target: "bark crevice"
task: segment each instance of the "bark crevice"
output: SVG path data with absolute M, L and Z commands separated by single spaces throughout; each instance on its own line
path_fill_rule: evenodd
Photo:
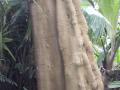
M 33 23 L 33 29 L 35 52 L 35 57 L 38 67 L 38 86 L 39 90 L 103 90 L 103 87 L 102 78 L 95 61 L 94 58 L 93 54 L 92 45 L 87 34 L 87 30 L 88 30 L 86 22 L 81 10 L 80 9 L 80 4 L 79 0 L 37 0 L 37 6 L 34 2 L 31 6 L 31 11 Z

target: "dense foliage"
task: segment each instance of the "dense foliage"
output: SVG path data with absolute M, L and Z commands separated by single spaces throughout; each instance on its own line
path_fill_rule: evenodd
M 33 54 L 31 34 L 31 21 L 29 16 L 30 16 L 29 12 L 29 8 L 28 4 L 26 0 L 2 0 L 4 1 L 0 1 L 0 90 L 36 90 L 36 75 L 35 77 L 36 68 L 33 59 Z
M 36 90 L 36 68 L 35 63 L 33 57 L 33 51 L 31 33 L 32 32 L 31 21 L 29 11 L 29 6 L 27 0 L 0 0 L 0 90 Z M 106 83 L 112 82 L 107 86 L 110 88 L 119 88 L 120 86 L 120 80 L 119 76 L 120 72 L 120 48 L 119 50 L 120 42 L 120 18 L 119 14 L 120 8 L 120 0 L 82 0 L 82 2 L 83 12 L 86 18 L 88 26 L 89 26 L 89 34 L 90 38 L 93 43 L 94 52 L 98 63 L 98 66 L 102 69 L 102 73 L 105 78 L 109 78 L 108 82 Z
M 120 0 L 81 0 L 83 1 L 82 6 L 83 4 L 83 11 L 87 21 L 89 28 L 89 35 L 93 44 L 94 49 L 96 58 L 98 63 L 98 66 L 103 69 L 101 70 L 103 71 L 104 69 L 104 73 L 102 72 L 103 76 L 107 79 L 107 83 L 111 81 L 115 81 L 108 86 L 111 88 L 116 88 L 120 87 L 119 79 L 120 80 L 118 73 L 119 75 L 120 71 L 120 52 L 119 48 L 120 44 L 120 19 L 119 13 L 120 9 Z

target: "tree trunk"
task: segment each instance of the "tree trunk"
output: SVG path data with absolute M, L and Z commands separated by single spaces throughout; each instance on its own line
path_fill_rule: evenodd
M 87 27 L 86 22 L 82 13 L 80 9 L 80 4 L 79 0 L 33 0 L 33 2 L 31 5 L 31 12 L 33 23 L 33 32 L 34 44 L 35 58 L 37 63 L 38 69 L 38 90 L 103 90 L 103 85 L 100 72 L 99 71 L 94 59 L 92 47 L 91 43 L 89 40 L 87 33 Z

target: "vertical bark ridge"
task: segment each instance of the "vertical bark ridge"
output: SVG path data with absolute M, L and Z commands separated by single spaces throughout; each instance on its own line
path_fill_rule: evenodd
M 66 28 L 65 27 L 64 29 L 64 25 L 71 28 L 73 29 L 69 29 L 69 32 L 71 33 L 67 33 L 66 37 L 69 37 L 67 38 L 69 39 L 65 41 L 68 41 L 70 39 L 69 45 L 70 43 L 71 45 L 71 47 L 68 47 L 68 45 L 63 44 L 65 45 L 63 46 L 62 44 L 61 48 L 65 48 L 64 52 L 63 50 L 64 58 L 65 63 L 66 61 L 65 68 L 67 75 L 66 76 L 66 81 L 68 81 L 70 82 L 66 82 L 67 84 L 66 83 L 67 87 L 66 85 L 67 89 L 65 90 L 74 90 L 74 89 L 78 90 L 82 88 L 82 90 L 86 90 L 89 88 L 85 88 L 89 85 L 86 85 L 85 80 L 87 80 L 83 77 L 84 73 L 84 70 L 83 73 L 81 68 L 83 68 L 84 67 L 84 65 L 84 64 L 82 65 L 82 62 L 83 64 L 83 59 L 80 59 L 81 55 L 80 57 L 81 53 L 80 53 L 82 50 L 82 37 L 80 37 L 81 33 L 78 27 L 76 15 L 72 1 L 73 0 L 69 1 L 71 0 L 65 0 L 67 1 L 63 2 L 67 4 L 63 4 L 67 6 L 66 9 L 67 9 L 65 13 L 65 15 L 64 16 L 60 15 L 60 13 L 64 13 L 65 12 L 61 12 L 57 15 L 59 15 L 58 20 L 62 26 L 61 25 L 60 28 L 62 27 L 62 28 L 62 32 L 63 33 L 59 33 L 59 37 L 60 36 L 59 38 L 61 38 L 64 33 L 66 32 Z M 67 48 L 69 48 L 68 50 L 71 50 L 72 51 L 71 54 L 72 52 L 71 56 L 68 57 L 71 57 L 71 61 L 69 62 L 75 62 L 71 64 L 68 63 L 67 58 L 67 54 L 69 54 L 69 53 L 68 51 L 67 53 Z M 81 69 L 80 70 L 78 70 L 82 72 L 81 74 L 77 74 L 80 72 L 72 73 L 67 74 L 69 73 L 67 73 L 69 70 L 71 71 L 73 68 L 73 71 L 75 71 L 74 69 Z M 61 17 L 63 17 L 68 15 L 69 16 L 68 18 L 69 24 L 67 25 L 65 25 L 67 21 L 64 20 L 64 19 L 60 21 Z M 80 67 L 75 68 L 77 63 L 77 66 L 81 65 L 83 66 L 83 67 L 78 68 Z M 68 36 L 72 33 L 73 36 L 72 39 Z M 63 39 L 62 37 L 63 41 L 61 42 L 61 39 L 60 42 L 61 43 L 64 42 L 66 38 Z M 75 86 L 75 83 L 72 81 L 76 81 L 77 82 Z M 78 77 L 80 77 L 80 79 L 78 82 Z M 61 30 L 61 29 L 58 29 L 59 31 L 60 32 Z M 70 81 L 69 79 L 70 79 L 72 80 Z M 74 86 L 74 87 L 72 86 L 73 84 Z M 66 13 L 67 11 L 67 15 L 66 14 Z M 74 77 L 77 76 L 76 78 Z M 58 26 L 59 28 L 59 24 Z M 65 54 L 66 52 L 66 56 Z M 66 67 L 70 67 L 68 68 Z M 67 77 L 71 77 L 69 78 Z M 59 4 L 60 6 L 60 3 Z M 59 13 L 59 10 L 58 11 Z M 76 39 L 73 39 L 74 38 Z M 70 68 L 71 67 L 71 70 Z
M 73 31 L 74 36 L 78 42 L 78 44 L 80 47 L 77 47 L 77 48 L 81 48 L 81 50 L 79 49 L 78 50 L 78 52 L 77 51 L 76 49 L 75 52 L 74 51 L 74 49 L 72 53 L 73 53 L 74 56 L 74 53 L 78 53 L 79 53 L 79 51 L 82 51 L 84 52 L 82 53 L 87 55 L 83 55 L 84 65 L 83 67 L 85 72 L 85 69 L 87 73 L 86 75 L 87 83 L 88 81 L 87 86 L 84 82 L 84 85 L 86 85 L 86 87 L 90 85 L 91 89 L 92 90 L 101 88 L 99 89 L 103 89 L 102 86 L 103 88 L 101 76 L 98 70 L 97 66 L 93 65 L 95 64 L 95 61 L 93 55 L 92 44 L 91 44 L 87 35 L 87 27 L 86 22 L 82 22 L 85 21 L 83 15 L 81 13 L 80 8 L 78 8 L 78 4 L 79 4 L 78 0 L 64 0 L 64 3 L 67 3 L 63 5 L 66 5 L 67 13 L 66 13 L 69 17 L 68 19 L 70 23 L 71 24 L 69 24 Z M 81 47 L 83 43 L 84 43 L 84 46 L 82 48 Z M 73 48 L 74 47 L 76 47 L 74 42 Z M 73 58 L 73 60 L 76 60 L 76 58 Z M 97 80 L 98 82 L 96 83 L 95 81 Z M 79 76 L 82 77 L 82 74 Z M 72 74 L 69 76 L 73 76 Z M 78 81 L 78 83 L 80 82 L 82 81 Z M 70 81 L 68 84 L 69 86 Z M 65 57 L 64 60 L 66 60 Z M 79 36 L 81 35 L 82 37 Z M 62 15 L 61 17 L 63 17 Z M 84 50 L 85 48 L 85 52 Z M 64 50 L 63 52 L 65 52 Z M 89 77 L 88 75 L 89 73 Z M 71 88 L 70 90 L 72 90 Z M 82 21 L 79 21 L 80 20 Z M 62 34 L 61 35 L 62 37 Z M 74 69 L 74 66 L 73 67 Z M 92 78 L 89 78 L 90 77 Z M 77 80 L 76 81 L 77 83 Z
M 72 37 L 73 39 L 73 33 L 71 33 L 71 27 L 68 26 L 70 26 L 68 22 L 69 22 L 68 17 L 66 14 L 65 3 L 61 0 L 57 0 L 57 19 L 58 31 L 59 35 L 58 35 L 60 47 L 63 57 L 65 70 L 65 76 L 66 90 L 74 90 L 76 87 L 76 90 L 78 90 L 76 78 L 77 77 L 76 74 L 76 69 L 72 67 L 74 66 L 72 66 L 73 61 L 73 57 L 72 53 L 73 55 L 72 51 L 73 53 L 72 49 L 69 48 L 73 48 L 72 44 L 70 44 L 71 42 Z M 74 40 L 73 41 L 74 43 Z M 63 43 L 65 44 L 62 44 Z
M 55 16 L 56 18 L 55 7 L 55 0 L 52 0 L 52 2 L 47 0 L 37 0 L 38 2 L 36 3 L 40 6 L 37 6 L 34 2 L 31 7 L 32 12 L 33 28 L 34 42 L 35 48 L 34 48 L 36 60 L 38 68 L 38 89 L 41 90 L 64 90 L 64 87 L 63 72 L 61 69 L 62 65 L 61 64 L 61 58 L 58 45 L 56 33 L 56 23 Z
M 65 49 L 69 48 L 68 50 L 71 50 L 71 55 L 69 56 L 68 57 L 72 58 L 71 59 L 71 61 L 67 61 L 67 57 L 66 58 L 67 54 L 69 54 L 69 52 L 65 52 L 65 50 L 63 51 L 64 57 L 64 61 L 66 62 L 65 66 L 66 65 L 65 67 L 66 73 L 70 70 L 71 71 L 70 67 L 69 69 L 70 66 L 73 70 L 74 71 L 76 71 L 76 73 L 69 73 L 69 74 L 64 77 L 66 77 L 66 81 L 68 81 L 66 85 L 67 89 L 65 90 L 75 90 L 73 89 L 80 90 L 78 89 L 83 88 L 83 90 L 85 90 L 86 84 L 84 82 L 85 78 L 84 80 L 83 74 L 84 76 L 84 71 L 82 71 L 82 69 L 79 70 L 78 66 L 83 64 L 83 62 L 81 58 L 80 60 L 81 55 L 80 57 L 81 53 L 80 54 L 81 50 L 80 50 L 83 44 L 82 45 L 82 40 L 81 38 L 83 37 L 80 37 L 80 33 L 82 33 L 78 30 L 77 21 L 76 23 L 76 18 L 74 10 L 74 5 L 73 7 L 72 1 L 68 0 L 67 0 L 63 2 L 65 6 L 66 11 L 64 12 L 60 12 L 58 9 L 58 12 L 63 13 L 65 13 L 65 15 L 61 16 L 63 15 L 57 14 L 59 15 L 58 20 L 61 23 L 59 24 L 63 24 L 63 26 L 60 26 L 60 28 L 62 27 L 62 31 L 64 32 L 60 33 L 59 33 L 59 35 L 60 37 L 58 38 L 61 38 L 63 34 L 67 29 L 63 27 L 68 27 L 71 29 L 68 29 L 70 33 L 67 33 L 66 37 L 68 36 L 68 40 L 65 41 L 68 41 L 70 39 L 69 45 L 70 43 L 71 47 L 69 47 L 67 44 L 65 47 L 65 43 L 63 47 L 62 45 L 61 48 L 67 48 Z M 69 16 L 67 17 L 68 21 L 65 21 L 64 18 L 63 19 L 61 22 L 60 19 L 65 16 Z M 78 74 L 79 72 L 77 71 L 81 71 L 83 73 L 79 74 Z M 64 42 L 66 38 L 62 40 L 64 41 L 61 42 L 60 43 Z M 69 62 L 74 62 L 71 64 L 67 63 Z M 72 81 L 76 81 L 76 85 L 75 87 L 75 83 Z M 69 22 L 66 26 L 66 23 L 65 22 Z M 63 6 L 61 5 L 60 4 L 59 2 L 59 5 L 60 6 Z M 70 36 L 69 38 L 69 35 L 72 35 L 72 37 Z M 59 32 L 61 31 L 61 29 L 57 29 L 60 30 Z M 71 79 L 71 81 L 69 80 L 67 79 Z M 66 53 L 66 57 L 65 54 L 64 53 Z M 74 70 L 75 68 L 77 70 Z M 59 25 L 57 26 L 59 27 Z M 70 60 L 69 58 L 68 60 Z M 82 68 L 81 66 L 80 68 Z M 73 86 L 74 84 L 74 88 Z M 68 69 L 67 67 L 68 66 Z M 69 77 L 71 78 L 68 78 Z
M 88 34 L 88 29 L 85 18 L 84 17 L 80 9 L 79 10 L 80 5 L 80 1 L 78 0 L 73 0 L 74 5 L 75 3 L 77 15 L 80 28 L 82 32 L 83 39 L 84 43 L 84 46 L 86 50 L 87 55 L 90 61 L 93 72 L 95 77 L 97 81 L 98 82 L 97 87 L 101 87 L 102 90 L 103 88 L 102 89 L 103 85 L 101 78 L 101 75 L 97 66 L 95 62 L 94 55 L 93 57 L 94 53 L 93 55 L 92 45 L 89 39 Z
M 80 9 L 79 0 L 37 0 L 37 2 L 32 4 L 31 8 L 32 12 L 33 27 L 35 56 L 38 67 L 38 90 L 103 90 L 103 87 L 100 73 L 94 59 L 93 54 L 92 45 L 88 37 L 87 32 L 87 25 Z

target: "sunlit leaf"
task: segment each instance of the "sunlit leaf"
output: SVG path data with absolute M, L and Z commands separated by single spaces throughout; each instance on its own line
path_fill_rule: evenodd
M 113 30 L 117 30 L 116 29 L 118 18 L 120 6 L 120 0 L 99 0 L 99 3 L 98 1 L 100 11 L 111 23 L 113 27 Z
M 120 88 L 120 81 L 112 81 L 114 82 L 110 82 L 108 86 L 110 88 Z

